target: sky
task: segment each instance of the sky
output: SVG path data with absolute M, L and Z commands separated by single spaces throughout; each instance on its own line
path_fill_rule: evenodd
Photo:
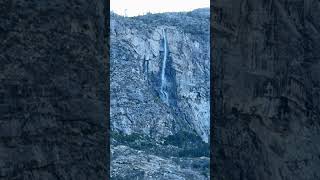
M 169 12 L 173 12 L 190 11 L 194 9 L 208 7 L 210 6 L 210 0 L 111 0 L 110 3 L 110 10 L 120 15 L 125 15 L 125 11 L 126 12 L 126 16 L 131 16 L 129 17 L 145 14 L 149 12 L 152 13 Z

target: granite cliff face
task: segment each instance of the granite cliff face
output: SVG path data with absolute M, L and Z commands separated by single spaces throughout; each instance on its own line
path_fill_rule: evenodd
M 111 23 L 110 27 L 111 39 L 111 106 L 112 152 L 112 160 L 111 164 L 112 178 L 125 179 L 137 172 L 140 179 L 208 179 L 208 156 L 209 148 L 208 144 L 209 130 L 209 89 L 210 85 L 209 78 L 210 72 L 209 45 L 209 9 L 200 9 L 186 13 L 174 13 L 152 14 L 129 18 L 111 14 Z M 159 158 L 163 165 L 157 165 Z M 145 165 L 144 161 L 147 161 L 149 165 Z M 128 162 L 125 166 L 122 162 Z M 137 167 L 135 171 L 132 166 Z
M 107 104 L 106 95 L 108 91 L 106 87 L 107 67 L 107 23 L 107 2 L 103 0 L 75 0 L 71 1 L 59 0 L 42 1 L 32 0 L 0 0 L 0 142 L 0 179 L 12 180 L 16 179 L 45 180 L 68 179 L 72 180 L 107 179 L 108 175 L 107 160 L 107 125 L 106 110 Z
M 213 54 L 215 77 L 215 120 L 213 126 L 215 133 L 212 140 L 212 151 L 213 157 L 212 176 L 218 180 L 228 179 L 237 180 L 251 179 L 268 180 L 313 180 L 320 179 L 319 169 L 320 165 L 319 89 L 320 55 L 319 31 L 320 27 L 319 15 L 320 1 L 284 0 L 267 0 L 259 1 L 251 0 L 233 1 L 217 0 L 212 5 Z

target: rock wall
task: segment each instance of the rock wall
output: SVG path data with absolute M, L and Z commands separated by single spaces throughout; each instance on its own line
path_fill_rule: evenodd
M 209 128 L 209 86 L 209 62 L 209 9 L 201 9 L 186 13 L 174 13 L 152 14 L 130 18 L 111 14 L 111 24 L 110 28 L 111 38 L 111 106 L 112 152 L 111 173 L 113 178 L 127 179 L 137 172 L 140 179 L 187 179 L 191 177 L 198 179 L 208 179 L 208 156 L 209 148 L 208 144 Z M 139 160 L 148 162 L 148 166 L 142 164 Z M 159 160 L 163 165 L 156 164 Z M 128 163 L 124 166 L 125 158 Z M 143 157 L 148 157 L 149 161 Z M 172 158 L 177 159 L 172 162 Z
M 190 125 L 196 130 L 198 135 L 202 137 L 204 141 L 208 142 L 209 128 L 209 29 L 208 13 L 202 17 L 196 10 L 189 15 L 177 14 L 159 14 L 150 15 L 134 18 L 125 18 L 114 14 L 111 18 L 111 67 L 112 65 L 111 96 L 114 97 L 111 102 L 113 107 L 120 106 L 120 108 L 115 108 L 111 115 L 116 120 L 112 120 L 112 127 L 115 131 L 130 132 L 144 131 L 149 135 L 151 135 L 150 129 L 153 123 L 149 124 L 142 123 L 146 119 L 155 120 L 156 118 L 144 117 L 140 118 L 140 116 L 147 116 L 146 108 L 138 107 L 144 102 L 151 110 L 159 112 L 163 109 L 166 111 L 176 111 L 183 119 L 180 121 L 189 121 Z M 163 29 L 166 30 L 168 49 L 168 56 L 165 70 L 165 74 L 168 85 L 167 89 L 170 103 L 166 105 L 160 101 L 152 104 L 152 101 L 161 100 L 161 77 L 163 62 L 164 51 L 163 46 Z M 167 126 L 159 127 L 158 131 L 162 131 L 163 136 L 170 135 L 172 124 Z M 161 115 L 155 123 L 161 126 L 159 121 L 164 121 L 169 122 L 175 120 L 168 120 L 178 116 L 171 117 L 170 113 L 163 113 L 168 115 L 167 119 Z M 123 108 L 120 104 L 118 97 L 125 98 L 122 102 L 127 104 L 127 109 L 121 110 Z M 127 102 L 135 100 L 136 107 L 138 111 L 134 110 Z M 195 30 L 187 29 L 187 25 L 194 29 L 199 25 L 201 34 Z M 131 123 L 123 114 L 127 114 L 133 118 Z M 139 117 L 135 118 L 133 114 L 142 113 Z M 184 25 L 176 25 L 175 20 Z M 190 23 L 182 22 L 191 19 Z M 200 19 L 200 23 L 195 21 Z M 136 125 L 138 123 L 143 126 Z M 163 131 L 170 131 L 166 133 Z
M 106 147 L 108 127 L 106 116 L 106 101 L 107 53 L 107 20 L 106 16 L 109 12 L 106 1 L 100 0 L 75 0 L 71 1 L 59 0 L 42 1 L 30 0 L 1 0 L 0 8 L 0 112 L 0 179 L 11 179 L 107 179 L 108 174 L 107 163 L 107 147 Z
M 320 26 L 318 17 L 320 5 L 318 1 L 288 0 L 265 0 L 261 1 L 249 0 L 234 1 L 219 0 L 212 3 L 212 21 L 213 53 L 214 68 L 217 75 L 215 79 L 215 107 L 214 133 L 212 143 L 212 172 L 213 179 L 230 179 L 234 180 L 249 179 L 302 180 L 319 179 L 320 175 L 318 170 L 320 165 L 319 151 L 320 145 L 318 139 L 320 134 L 319 123 L 319 74 L 320 70 L 319 51 L 319 30 Z

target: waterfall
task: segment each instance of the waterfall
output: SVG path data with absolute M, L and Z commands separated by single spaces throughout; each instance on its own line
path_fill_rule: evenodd
M 167 93 L 165 88 L 167 83 L 165 75 L 166 65 L 168 51 L 167 53 L 167 39 L 166 34 L 164 29 L 162 29 L 163 37 L 163 43 L 164 41 L 163 46 L 164 52 L 162 64 L 161 77 L 161 89 L 160 87 L 161 98 L 167 105 L 168 103 L 168 93 Z

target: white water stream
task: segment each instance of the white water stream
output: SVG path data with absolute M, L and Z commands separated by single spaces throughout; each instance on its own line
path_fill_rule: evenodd
M 164 29 L 162 30 L 164 42 L 163 44 L 164 48 L 164 54 L 162 63 L 161 80 L 161 86 L 160 90 L 161 94 L 161 98 L 167 105 L 169 101 L 168 100 L 168 94 L 165 89 L 165 88 L 167 84 L 166 78 L 165 76 L 166 64 L 168 52 L 167 51 L 167 39 L 166 34 Z

